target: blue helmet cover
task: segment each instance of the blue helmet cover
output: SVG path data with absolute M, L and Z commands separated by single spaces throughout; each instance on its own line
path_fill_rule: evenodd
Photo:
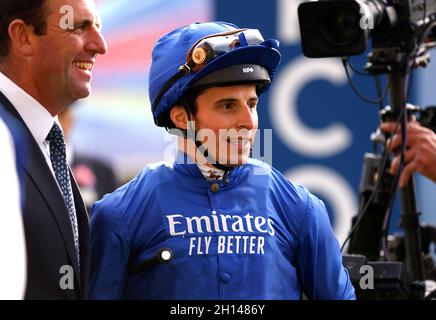
M 185 65 L 187 55 L 192 46 L 199 40 L 207 36 L 214 34 L 227 32 L 240 29 L 240 28 L 233 24 L 219 21 L 218 22 L 196 23 L 176 29 L 160 38 L 153 49 L 151 66 L 149 76 L 149 96 L 152 106 L 161 89 L 173 76 L 179 72 L 179 67 Z M 163 95 L 153 114 L 154 119 L 174 106 L 177 101 L 184 95 L 191 85 L 203 77 L 215 71 L 229 66 L 241 64 L 257 64 L 263 66 L 268 70 L 271 82 L 279 64 L 281 56 L 277 49 L 279 45 L 278 40 L 271 39 L 257 45 L 243 46 L 221 55 L 213 59 L 198 72 L 192 72 L 182 77 L 169 88 Z

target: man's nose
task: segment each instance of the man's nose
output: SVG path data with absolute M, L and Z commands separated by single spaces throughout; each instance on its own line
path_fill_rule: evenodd
M 237 127 L 240 128 L 245 128 L 249 130 L 253 129 L 255 126 L 255 120 L 257 115 L 256 110 L 256 109 L 251 108 L 249 105 L 245 104 L 240 110 L 238 113 L 238 120 Z
M 91 29 L 92 35 L 88 42 L 87 41 L 86 50 L 94 52 L 96 54 L 100 54 L 102 55 L 106 53 L 108 49 L 107 44 L 100 30 L 95 27 L 93 27 L 92 31 Z

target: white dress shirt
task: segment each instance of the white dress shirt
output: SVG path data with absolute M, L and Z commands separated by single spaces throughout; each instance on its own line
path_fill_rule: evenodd
M 43 154 L 61 193 L 62 191 L 56 178 L 50 158 L 50 147 L 49 143 L 46 139 L 48 134 L 53 126 L 54 122 L 56 122 L 61 130 L 63 130 L 57 116 L 53 117 L 46 108 L 1 72 L 0 73 L 0 90 L 13 105 L 27 126 Z M 74 204 L 74 194 L 71 194 L 73 202 Z
M 55 121 L 62 130 L 62 128 L 58 120 L 57 116 L 53 117 L 39 102 L 17 85 L 2 73 L 0 71 L 0 90 L 13 105 L 27 126 L 42 152 L 50 169 L 51 169 L 53 176 L 55 177 L 50 158 L 50 150 L 48 141 L 45 140 Z
M 26 253 L 24 233 L 20 206 L 19 185 L 17 177 L 15 162 L 15 154 L 12 139 L 6 126 L 0 119 L 0 222 L 0 250 L 1 254 L 0 273 L 0 300 L 8 299 L 23 299 L 26 281 Z
M 197 167 L 199 168 L 203 176 L 208 180 L 222 180 L 224 175 L 224 171 L 220 169 L 210 167 L 210 166 L 196 162 Z

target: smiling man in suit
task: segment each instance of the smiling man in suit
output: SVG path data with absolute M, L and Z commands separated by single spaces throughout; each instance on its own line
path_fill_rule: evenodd
M 106 53 L 107 46 L 100 32 L 100 20 L 93 0 L 0 0 L 0 107 L 14 119 L 21 123 L 28 141 L 27 160 L 21 158 L 18 170 L 24 172 L 24 192 L 23 217 L 27 250 L 27 283 L 25 299 L 86 299 L 90 265 L 89 220 L 79 190 L 65 159 L 65 146 L 62 130 L 57 118 L 58 114 L 77 100 L 86 97 L 90 94 L 91 71 L 97 55 Z

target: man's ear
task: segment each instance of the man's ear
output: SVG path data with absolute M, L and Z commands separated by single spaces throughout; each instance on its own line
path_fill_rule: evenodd
M 33 34 L 33 27 L 27 24 L 21 19 L 14 19 L 9 25 L 8 32 L 11 42 L 11 48 L 25 56 L 29 56 L 33 54 L 33 49 L 31 41 L 31 37 Z
M 170 117 L 173 123 L 175 124 L 176 128 L 186 130 L 187 128 L 188 117 L 186 111 L 184 107 L 180 105 L 175 105 L 170 111 Z

